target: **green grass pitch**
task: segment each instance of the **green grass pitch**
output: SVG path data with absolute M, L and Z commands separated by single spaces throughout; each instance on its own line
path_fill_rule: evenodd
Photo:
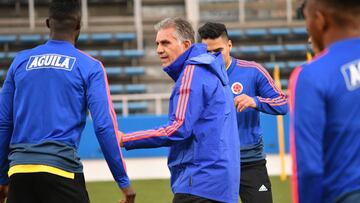
M 170 189 L 169 180 L 135 180 L 131 182 L 136 190 L 137 194 L 136 201 L 138 203 L 171 203 L 172 199 L 172 194 Z M 122 196 L 120 191 L 117 186 L 114 182 L 90 182 L 86 184 L 89 193 L 90 199 L 92 203 L 118 203 Z M 272 176 L 271 179 L 273 194 L 273 203 L 291 203 L 291 193 L 289 176 L 285 182 L 281 182 L 279 176 Z

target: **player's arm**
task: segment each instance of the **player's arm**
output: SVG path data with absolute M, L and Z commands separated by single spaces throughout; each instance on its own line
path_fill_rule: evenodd
M 3 85 L 0 95 L 0 202 L 3 201 L 6 196 L 7 190 L 7 185 L 9 180 L 8 175 L 9 164 L 8 160 L 9 148 L 11 138 L 13 130 L 13 101 L 15 88 L 13 69 L 13 64 L 8 71 L 7 76 Z
M 113 106 L 108 85 L 106 73 L 104 68 L 100 62 L 95 64 L 95 66 L 91 68 L 86 82 L 88 106 L 93 120 L 95 132 L 105 158 L 108 164 L 114 178 L 120 187 L 127 196 L 126 191 L 129 191 L 130 183 L 125 167 L 125 163 L 123 160 L 121 149 L 119 146 L 119 142 L 117 118 Z
M 174 107 L 170 113 L 170 119 L 167 125 L 156 129 L 154 129 L 129 133 L 122 137 L 123 144 L 126 149 L 147 148 L 152 148 L 164 146 L 169 146 L 176 142 L 185 140 L 191 136 L 193 124 L 198 120 L 203 108 L 203 99 L 202 88 L 194 78 L 197 78 L 194 66 L 189 65 L 185 68 L 184 72 L 179 80 L 182 83 L 177 85 L 172 95 L 173 99 L 173 105 Z
M 323 98 L 324 96 L 318 87 L 314 83 L 315 78 L 311 78 L 307 72 L 301 71 L 297 78 L 298 69 L 297 69 L 291 79 L 290 96 L 291 94 L 291 151 L 293 159 L 293 198 L 300 200 L 295 202 L 303 203 L 308 202 L 321 202 L 322 198 L 323 165 L 323 154 L 322 141 L 325 128 L 325 104 Z
M 259 96 L 253 97 L 253 98 L 256 104 L 256 109 L 257 109 L 262 112 L 275 115 L 283 115 L 287 113 L 288 111 L 288 103 L 286 95 L 278 88 L 275 85 L 274 81 L 270 75 L 261 65 L 257 65 L 256 83 L 257 89 L 257 95 Z

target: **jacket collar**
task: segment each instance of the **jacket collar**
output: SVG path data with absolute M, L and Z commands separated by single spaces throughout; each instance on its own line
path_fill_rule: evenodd
M 204 44 L 199 43 L 195 43 L 187 50 L 176 59 L 173 63 L 168 66 L 163 68 L 164 71 L 176 82 L 183 70 L 186 65 L 187 60 L 194 57 L 202 54 L 207 53 L 207 46 Z

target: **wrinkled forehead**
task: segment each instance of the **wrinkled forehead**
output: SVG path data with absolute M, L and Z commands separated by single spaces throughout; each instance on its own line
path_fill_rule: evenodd
M 156 42 L 160 42 L 165 40 L 168 41 L 179 41 L 179 39 L 176 33 L 176 29 L 172 27 L 167 27 L 169 28 L 162 28 L 157 31 L 156 40 Z

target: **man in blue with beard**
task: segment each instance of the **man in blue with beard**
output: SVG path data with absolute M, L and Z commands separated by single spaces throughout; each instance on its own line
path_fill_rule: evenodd
M 230 52 L 232 47 L 232 43 L 228 36 L 225 24 L 209 22 L 203 25 L 198 31 L 202 42 L 207 44 L 209 52 L 214 53 L 221 52 L 224 58 L 225 63 L 234 99 L 232 99 L 237 109 L 237 123 L 241 145 L 238 150 L 241 151 L 241 164 L 240 197 L 243 203 L 272 203 L 271 183 L 267 172 L 265 156 L 263 149 L 263 145 L 262 132 L 260 124 L 260 112 L 276 115 L 282 115 L 287 113 L 287 99 L 283 92 L 275 86 L 274 81 L 265 69 L 260 64 L 249 61 L 241 60 L 231 57 Z

